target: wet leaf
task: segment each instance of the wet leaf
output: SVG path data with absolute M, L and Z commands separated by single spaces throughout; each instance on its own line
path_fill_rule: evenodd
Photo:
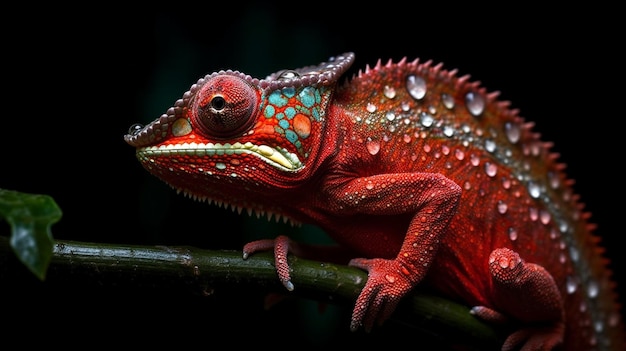
M 50 196 L 44 195 L 23 193 L 15 191 L 0 189 L 0 216 L 8 222 L 11 228 L 10 245 L 14 252 L 22 263 L 41 280 L 45 279 L 47 269 L 52 257 L 54 241 L 49 227 L 61 218 L 62 212 L 55 202 Z

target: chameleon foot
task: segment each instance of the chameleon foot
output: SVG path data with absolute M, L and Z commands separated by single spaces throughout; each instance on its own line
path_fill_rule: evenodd
M 289 270 L 290 270 L 287 259 L 287 255 L 290 250 L 290 246 L 292 245 L 291 240 L 285 236 L 279 236 L 274 239 L 264 239 L 250 242 L 244 245 L 243 252 L 243 259 L 247 259 L 249 255 L 255 253 L 255 252 L 266 251 L 273 249 L 275 258 L 275 266 L 279 279 L 286 289 L 291 291 L 295 288 L 292 282 L 291 282 Z

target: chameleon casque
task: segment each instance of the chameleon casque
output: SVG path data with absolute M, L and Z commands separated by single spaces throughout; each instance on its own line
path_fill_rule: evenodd
M 190 197 L 263 214 L 285 216 L 295 223 L 315 223 L 352 254 L 343 262 L 368 271 L 368 279 L 354 306 L 350 329 L 369 329 L 387 319 L 407 293 L 421 283 L 470 306 L 467 311 L 488 322 L 516 321 L 521 326 L 505 340 L 502 350 L 623 350 L 625 344 L 615 285 L 589 218 L 551 149 L 509 103 L 466 77 L 427 61 L 378 62 L 340 83 L 340 79 L 354 61 L 354 53 L 344 53 L 318 65 L 276 72 L 261 80 L 233 70 L 215 72 L 198 80 L 167 112 L 146 126 L 133 125 L 124 140 L 136 149 L 136 157 L 149 172 Z M 275 250 L 277 274 L 287 289 L 293 290 L 286 255 L 298 245 L 282 235 L 273 239 L 254 241 L 244 246 L 244 256 L 263 250 Z

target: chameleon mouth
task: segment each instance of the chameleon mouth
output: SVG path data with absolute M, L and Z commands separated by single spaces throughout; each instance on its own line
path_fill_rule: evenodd
M 249 154 L 257 157 L 277 168 L 289 171 L 294 171 L 304 167 L 297 155 L 282 148 L 276 147 L 274 148 L 267 145 L 256 145 L 249 142 L 242 144 L 238 142 L 232 144 L 228 143 L 223 144 L 219 143 L 198 143 L 192 142 L 190 143 L 161 145 L 144 147 L 137 150 L 138 155 L 147 157 L 174 156 L 180 155 L 201 157 L 206 156 L 215 156 Z

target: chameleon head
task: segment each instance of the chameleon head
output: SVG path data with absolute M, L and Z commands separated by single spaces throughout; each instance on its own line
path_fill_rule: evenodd
M 146 126 L 132 125 L 124 140 L 136 149 L 137 158 L 147 170 L 175 188 L 195 197 L 223 201 L 232 199 L 233 194 L 241 194 L 242 188 L 247 190 L 246 197 L 253 201 L 254 196 L 267 196 L 278 187 L 290 187 L 299 177 L 293 175 L 305 171 L 313 160 L 321 143 L 319 137 L 324 126 L 326 109 L 332 94 L 332 89 L 339 77 L 349 68 L 355 57 L 350 52 L 315 66 L 277 72 L 262 80 L 257 79 L 236 71 L 221 71 L 210 74 L 200 79 L 164 114 Z M 273 184 L 272 188 L 262 189 L 260 184 Z M 263 178 L 272 179 L 272 183 L 259 180 Z

